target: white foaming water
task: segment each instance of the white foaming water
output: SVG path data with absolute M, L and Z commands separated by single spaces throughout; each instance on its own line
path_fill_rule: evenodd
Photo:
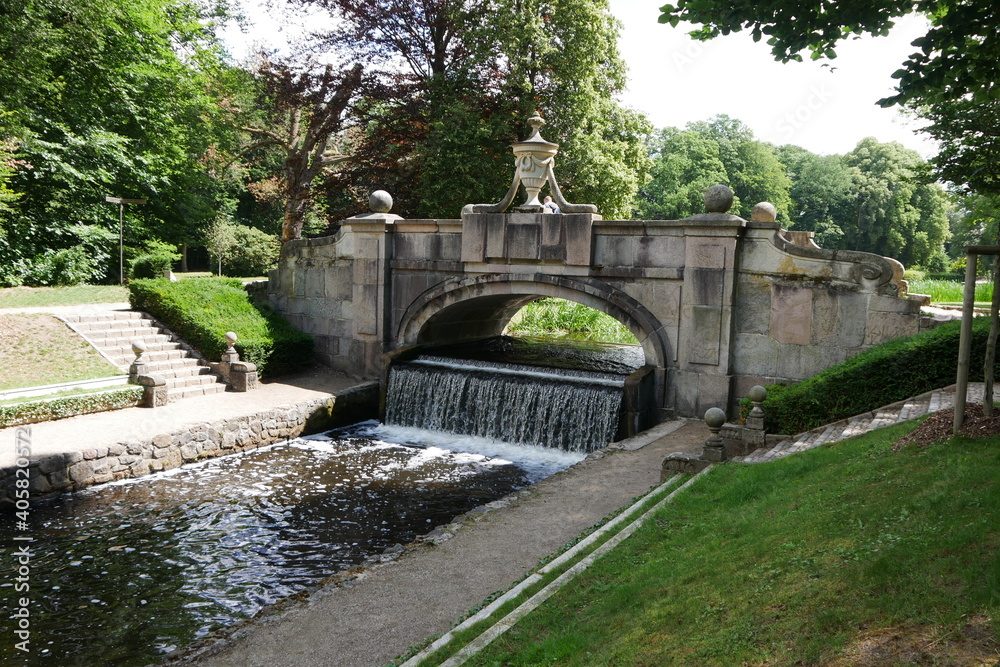
M 539 481 L 584 459 L 587 453 L 576 451 L 569 451 L 539 446 L 529 446 L 486 438 L 428 430 L 414 427 L 398 426 L 369 422 L 357 434 L 384 442 L 425 448 L 428 456 L 452 454 L 456 460 L 464 460 L 461 454 L 471 455 L 473 460 L 482 464 L 514 464 L 525 471 L 531 483 Z

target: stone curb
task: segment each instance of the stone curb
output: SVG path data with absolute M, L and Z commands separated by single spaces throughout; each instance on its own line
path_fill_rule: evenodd
M 196 424 L 140 440 L 127 440 L 84 450 L 45 456 L 32 460 L 28 468 L 30 497 L 39 497 L 82 489 L 90 486 L 177 468 L 186 463 L 256 449 L 263 446 L 347 424 L 349 420 L 358 421 L 376 412 L 378 403 L 378 383 L 368 383 L 331 396 L 274 408 L 239 417 Z M 14 502 L 18 469 L 17 465 L 0 468 L 0 504 Z

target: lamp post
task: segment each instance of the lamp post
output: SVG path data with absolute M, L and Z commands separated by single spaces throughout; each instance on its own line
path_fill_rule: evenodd
M 107 196 L 105 199 L 108 203 L 118 203 L 120 208 L 119 223 L 119 244 L 120 266 L 120 284 L 124 284 L 123 257 L 123 212 L 125 204 L 131 204 L 142 205 L 148 202 L 144 199 L 135 199 L 119 198 Z

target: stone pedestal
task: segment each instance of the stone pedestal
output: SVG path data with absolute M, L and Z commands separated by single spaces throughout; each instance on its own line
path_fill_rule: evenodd
M 230 383 L 233 391 L 240 392 L 244 392 L 256 389 L 258 385 L 258 377 L 255 364 L 247 362 L 236 361 L 229 365 L 230 377 Z
M 169 402 L 165 380 L 162 376 L 154 375 L 140 375 L 137 382 L 143 389 L 143 396 L 140 402 L 140 407 L 145 407 L 152 408 L 164 406 Z

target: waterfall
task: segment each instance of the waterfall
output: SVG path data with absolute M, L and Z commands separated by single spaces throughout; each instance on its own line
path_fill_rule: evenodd
M 623 395 L 624 378 L 620 375 L 428 356 L 423 356 L 414 361 L 395 365 L 391 368 L 386 405 L 386 423 L 490 438 L 523 444 L 586 452 L 602 447 L 613 441 L 617 431 Z

